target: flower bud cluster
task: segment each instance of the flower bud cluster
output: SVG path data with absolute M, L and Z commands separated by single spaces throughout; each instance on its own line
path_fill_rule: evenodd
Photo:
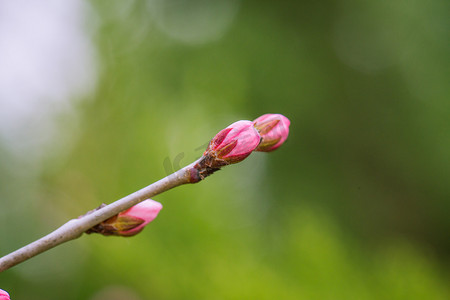
M 261 116 L 253 121 L 242 120 L 234 123 L 219 132 L 210 142 L 200 161 L 196 165 L 191 173 L 191 182 L 198 182 L 227 164 L 233 164 L 242 161 L 254 151 L 269 152 L 274 150 L 281 146 L 288 137 L 290 121 L 284 116 L 280 114 L 266 114 Z

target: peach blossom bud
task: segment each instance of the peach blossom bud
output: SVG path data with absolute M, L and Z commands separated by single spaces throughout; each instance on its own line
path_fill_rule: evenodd
M 0 300 L 10 300 L 10 298 L 9 294 L 5 291 L 1 289 L 0 290 Z
M 222 130 L 212 139 L 203 155 L 212 159 L 211 167 L 218 167 L 239 162 L 243 160 L 252 153 L 252 152 L 258 145 L 260 141 L 260 136 L 251 121 L 242 120 L 234 123 Z
M 138 234 L 147 224 L 155 219 L 162 207 L 160 203 L 150 199 L 143 201 L 140 203 L 97 225 L 86 232 L 91 233 L 93 232 L 100 233 L 104 235 L 131 236 Z
M 290 123 L 289 119 L 284 116 L 280 114 L 264 114 L 258 118 L 253 121 L 255 127 L 258 131 L 262 139 L 255 151 L 260 151 L 267 152 L 272 151 L 276 149 L 284 143 L 288 136 L 289 132 L 289 127 Z

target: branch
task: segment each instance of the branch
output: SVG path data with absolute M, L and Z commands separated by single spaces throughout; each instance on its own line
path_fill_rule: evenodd
M 90 228 L 147 199 L 180 185 L 197 182 L 202 179 L 193 176 L 198 173 L 194 167 L 197 162 L 195 162 L 158 181 L 117 201 L 78 219 L 72 219 L 51 233 L 11 253 L 1 258 L 0 259 L 0 273 L 18 264 L 31 258 L 56 246 L 79 237 Z

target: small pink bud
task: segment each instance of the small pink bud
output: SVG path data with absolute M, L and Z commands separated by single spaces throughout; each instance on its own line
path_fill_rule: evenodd
M 10 300 L 10 298 L 9 294 L 5 291 L 1 289 L 0 290 L 0 300 Z
M 89 233 L 95 232 L 105 235 L 132 236 L 137 234 L 142 231 L 145 226 L 156 218 L 162 207 L 161 203 L 160 203 L 150 199 L 143 201 L 140 203 L 97 225 L 86 232 Z
M 253 121 L 254 126 L 258 131 L 262 139 L 255 151 L 260 151 L 267 152 L 272 151 L 276 149 L 282 145 L 287 138 L 289 133 L 289 127 L 290 123 L 289 119 L 284 116 L 280 114 L 264 114 L 258 118 Z
M 203 155 L 212 158 L 213 162 L 211 167 L 218 167 L 239 162 L 243 160 L 252 153 L 252 152 L 258 145 L 260 141 L 260 136 L 254 127 L 252 122 L 242 120 L 234 123 L 222 130 L 212 139 Z

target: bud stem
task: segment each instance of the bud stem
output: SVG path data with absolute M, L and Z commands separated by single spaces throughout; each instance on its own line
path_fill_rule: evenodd
M 18 264 L 31 258 L 56 246 L 79 237 L 85 232 L 96 225 L 129 208 L 145 200 L 175 187 L 188 183 L 195 183 L 203 179 L 198 175 L 198 171 L 195 167 L 200 160 L 191 164 L 146 187 L 131 194 L 110 204 L 83 216 L 78 219 L 73 219 L 64 224 L 49 234 L 15 251 L 0 258 L 0 273 Z M 191 179 L 194 175 L 195 180 Z

